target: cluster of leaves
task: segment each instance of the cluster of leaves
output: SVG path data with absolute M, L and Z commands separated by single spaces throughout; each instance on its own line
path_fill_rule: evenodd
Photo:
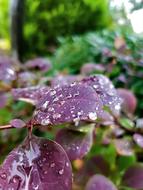
M 80 75 L 62 75 L 59 73 L 50 77 L 47 75 L 51 68 L 51 63 L 47 60 L 42 58 L 38 58 L 28 61 L 23 65 L 13 59 L 6 57 L 1 57 L 0 60 L 0 95 L 1 110 L 10 110 L 6 113 L 13 112 L 17 112 L 9 120 L 7 125 L 0 126 L 0 129 L 4 129 L 5 140 L 10 133 L 9 129 L 16 128 L 16 137 L 18 130 L 24 135 L 26 135 L 24 131 L 28 130 L 28 134 L 23 142 L 7 156 L 0 168 L 0 189 L 5 190 L 9 189 L 18 190 L 26 189 L 33 190 L 80 190 L 84 189 L 89 190 L 115 190 L 119 189 L 122 190 L 135 189 L 139 190 L 143 189 L 142 176 L 143 178 L 142 153 L 143 144 L 142 125 L 142 119 L 136 117 L 134 113 L 136 108 L 137 103 L 136 98 L 132 92 L 126 89 L 116 89 L 112 83 L 105 75 L 97 74 L 89 76 L 85 76 L 86 69 L 82 68 Z M 14 110 L 13 105 L 17 106 L 18 102 L 25 102 L 25 106 Z M 42 138 L 34 135 L 33 133 L 38 134 L 51 134 L 52 136 Z
M 69 0 L 71 1 L 63 0 L 54 0 L 56 1 L 48 0 L 43 1 L 37 0 L 33 1 L 31 0 L 27 0 L 25 6 L 25 22 L 24 26 L 25 40 L 26 46 L 28 51 L 25 52 L 26 55 L 32 53 L 43 55 L 48 54 L 50 48 L 48 49 L 49 45 L 53 45 L 53 44 L 57 43 L 57 36 L 66 36 L 71 35 L 76 33 L 81 34 L 91 30 L 95 30 L 99 29 L 104 28 L 110 24 L 111 20 L 109 11 L 108 6 L 108 0 L 103 0 L 101 5 L 100 0 Z M 32 46 L 34 45 L 36 39 L 36 46 Z
M 128 35 L 128 33 L 113 32 L 105 31 L 98 33 L 88 33 L 84 35 L 80 36 L 76 36 L 60 39 L 60 46 L 55 52 L 53 57 L 53 61 L 57 70 L 64 70 L 64 72 L 73 73 L 79 73 L 81 69 L 82 74 L 87 75 L 91 74 L 96 73 L 106 74 L 113 82 L 116 87 L 131 89 L 135 94 L 140 102 L 138 105 L 138 113 L 140 116 L 143 110 L 143 105 L 141 99 L 142 99 L 143 91 L 142 87 L 143 85 L 143 51 L 143 39 L 134 35 Z M 84 64 L 83 68 L 80 67 Z M 85 67 L 85 63 L 89 63 L 86 65 Z

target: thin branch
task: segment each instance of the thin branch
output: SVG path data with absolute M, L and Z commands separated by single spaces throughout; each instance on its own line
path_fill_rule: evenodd
M 0 126 L 0 130 L 9 129 L 13 128 L 13 126 L 9 124 L 9 125 Z

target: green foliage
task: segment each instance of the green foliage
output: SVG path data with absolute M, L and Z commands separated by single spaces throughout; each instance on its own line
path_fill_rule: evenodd
M 9 19 L 8 6 L 9 1 L 7 0 L 0 0 L 0 38 L 8 38 L 9 34 L 9 25 L 8 27 L 9 23 Z
M 71 1 L 63 0 L 49 0 L 42 1 L 38 0 L 33 1 L 31 0 L 27 0 L 25 12 L 26 13 L 25 22 L 25 31 L 26 45 L 29 50 L 35 53 L 44 54 L 48 52 L 48 46 L 56 42 L 57 36 L 65 36 L 73 34 L 78 34 L 83 33 L 87 31 L 104 28 L 110 24 L 111 20 L 109 13 L 108 4 L 107 0 L 100 1 L 100 0 L 93 1 L 95 0 L 69 0 Z M 36 42 L 36 47 L 35 45 Z

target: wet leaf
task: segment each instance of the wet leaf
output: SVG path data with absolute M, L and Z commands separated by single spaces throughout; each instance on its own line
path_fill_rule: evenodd
M 92 145 L 93 141 L 93 135 L 92 133 L 93 129 L 92 129 L 87 133 L 80 132 L 67 129 L 63 129 L 59 131 L 56 136 L 56 142 L 57 142 L 63 147 L 67 154 L 70 160 L 80 159 L 81 158 L 86 155 L 89 151 Z
M 0 56 L 0 81 L 3 81 L 5 83 L 9 83 L 14 80 L 16 79 L 16 72 L 13 65 L 13 61 L 10 57 Z
M 54 77 L 51 82 L 51 86 L 53 87 L 60 86 L 60 87 L 65 85 L 69 85 L 74 82 L 80 81 L 82 77 L 83 76 L 77 75 L 64 75 L 66 76 L 62 75 L 57 75 L 59 76 Z
M 88 77 L 83 79 L 82 82 L 83 83 L 88 85 L 92 87 L 102 101 L 104 106 L 108 106 L 113 113 L 113 114 L 118 115 L 120 113 L 121 105 L 122 102 L 120 97 L 118 96 L 117 92 L 112 83 L 106 76 L 102 75 L 93 75 L 95 76 Z
M 32 136 L 31 140 L 27 137 L 22 145 L 12 151 L 5 160 L 3 164 L 0 169 L 0 189 L 3 190 L 13 189 L 14 190 L 71 190 L 72 177 L 71 166 L 68 158 L 62 147 L 56 143 L 52 141 Z
M 46 93 L 49 89 L 49 87 L 47 86 L 35 86 L 31 87 L 23 88 L 18 88 L 12 89 L 12 94 L 15 100 L 21 100 L 32 104 L 35 105 L 38 103 L 43 95 L 43 93 Z
M 97 118 L 99 118 L 104 119 L 107 115 L 103 110 L 102 108 L 103 106 L 101 101 L 96 93 L 93 88 L 84 84 L 77 83 L 73 83 L 70 85 L 66 85 L 62 87 L 57 87 L 50 90 L 47 93 L 43 94 L 43 96 L 41 100 L 37 106 L 36 110 L 34 114 L 33 121 L 34 124 L 51 125 L 73 122 L 77 125 L 78 125 L 80 121 L 96 122 Z

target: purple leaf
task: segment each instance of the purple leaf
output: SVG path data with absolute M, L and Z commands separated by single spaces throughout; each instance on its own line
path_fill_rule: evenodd
M 16 79 L 16 75 L 15 70 L 13 65 L 13 61 L 12 59 L 8 57 L 0 56 L 0 81 L 2 81 L 8 83 Z
M 77 184 L 85 185 L 85 184 L 89 178 L 95 174 L 99 173 L 105 175 L 109 175 L 110 169 L 110 167 L 108 163 L 102 156 L 98 155 L 97 155 L 93 157 L 92 157 L 89 159 L 85 160 L 84 165 L 76 174 L 75 176 L 75 180 Z
M 80 131 L 75 131 L 67 129 L 62 129 L 57 133 L 56 138 L 56 142 L 57 142 L 63 147 L 67 154 L 70 160 L 80 159 L 81 158 L 85 156 L 89 151 L 92 145 L 93 141 L 93 135 L 92 133 L 93 129 L 91 129 L 88 133 L 78 132 Z
M 26 68 L 29 69 L 37 69 L 41 71 L 46 72 L 50 70 L 52 66 L 50 61 L 48 59 L 42 58 L 38 57 L 40 58 L 37 58 L 30 60 L 25 63 Z
M 34 114 L 32 122 L 34 123 L 32 124 L 52 125 L 64 123 L 74 122 L 77 126 L 81 120 L 84 121 L 95 122 L 97 118 L 101 118 L 103 119 L 108 115 L 104 112 L 102 108 L 103 106 L 101 101 L 96 93 L 93 88 L 84 84 L 74 83 L 70 84 L 72 85 L 54 88 L 48 91 L 41 99 Z
M 51 86 L 53 87 L 60 86 L 61 87 L 65 85 L 69 85 L 74 82 L 80 81 L 82 78 L 80 75 L 68 75 L 66 76 L 61 75 L 54 77 L 52 81 L 51 82 Z
M 132 166 L 125 172 L 125 173 L 123 177 L 123 184 L 127 186 L 135 189 L 136 190 L 142 190 L 143 188 L 143 165 L 139 164 Z
M 62 147 L 56 143 L 52 141 L 32 136 L 31 140 L 27 137 L 22 145 L 12 151 L 8 156 L 4 162 L 0 169 L 0 189 L 5 190 L 11 189 L 16 190 L 71 190 L 72 182 L 72 175 L 71 166 L 68 158 Z
M 122 106 L 122 110 L 127 113 L 134 113 L 137 105 L 137 100 L 134 94 L 130 91 L 126 89 L 120 89 L 122 88 L 118 89 L 117 90 L 117 91 L 119 95 L 122 99 L 123 101 Z
M 4 108 L 6 106 L 8 97 L 7 97 L 6 93 L 2 92 L 0 92 L 0 108 Z
M 47 86 L 35 86 L 31 87 L 23 88 L 12 89 L 12 94 L 15 100 L 20 100 L 31 103 L 34 105 L 36 105 L 39 101 L 43 95 L 43 93 L 46 93 L 49 89 L 49 87 Z
M 22 128 L 26 126 L 26 123 L 20 119 L 14 119 L 10 121 L 10 123 L 13 127 L 18 128 Z
M 109 179 L 102 175 L 94 175 L 88 182 L 85 189 L 88 190 L 117 190 L 117 188 L 115 186 Z
M 143 136 L 139 134 L 138 135 L 137 133 L 133 135 L 133 138 L 137 145 L 141 147 L 142 149 L 143 147 Z
M 121 106 L 121 102 L 122 102 L 120 97 L 118 96 L 117 92 L 112 83 L 108 78 L 102 75 L 96 75 L 94 76 L 88 77 L 83 79 L 82 82 L 84 84 L 88 85 L 93 88 L 96 93 L 97 93 L 99 97 L 102 101 L 104 106 L 108 106 L 114 115 L 119 115 Z
M 81 69 L 81 74 L 86 75 L 88 75 L 96 71 L 104 72 L 105 70 L 104 66 L 100 64 L 92 63 L 86 63 L 88 64 L 84 64 Z
M 133 155 L 134 151 L 133 149 L 133 145 L 132 142 L 126 139 L 117 139 L 113 141 L 114 144 L 117 152 L 119 155 L 128 156 L 129 156 Z

